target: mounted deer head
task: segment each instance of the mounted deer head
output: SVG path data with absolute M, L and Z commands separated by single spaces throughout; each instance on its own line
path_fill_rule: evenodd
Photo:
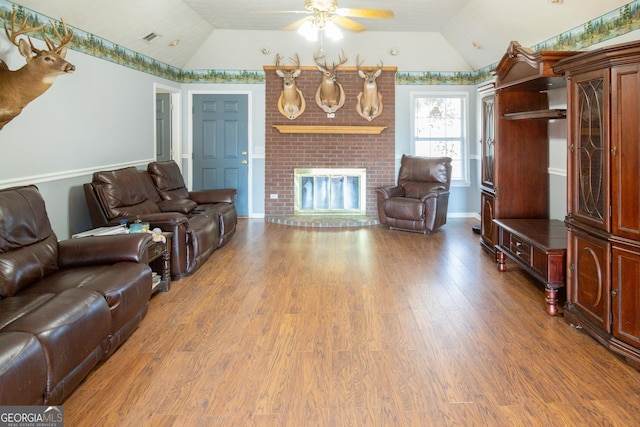
M 326 113 L 333 113 L 343 106 L 345 99 L 344 90 L 337 80 L 337 68 L 347 62 L 347 58 L 343 50 L 339 56 L 339 64 L 334 63 L 328 68 L 326 58 L 322 64 L 319 60 L 325 58 L 320 52 L 314 55 L 314 60 L 319 70 L 324 74 L 320 85 L 316 93 L 316 102 Z
M 383 66 L 382 61 L 380 64 L 375 70 L 366 71 L 361 68 L 362 62 L 359 61 L 359 57 L 358 56 L 356 62 L 359 76 L 364 80 L 363 92 L 358 95 L 358 102 L 356 107 L 359 114 L 366 119 L 370 121 L 374 119 L 382 113 L 383 106 L 382 103 L 382 95 L 378 92 L 376 80 L 381 74 Z
M 0 130 L 9 122 L 19 114 L 27 104 L 47 90 L 53 83 L 58 75 L 75 72 L 75 66 L 64 60 L 67 51 L 66 46 L 73 38 L 75 32 L 68 30 L 62 19 L 62 35 L 51 21 L 50 23 L 60 44 L 57 46 L 43 35 L 44 40 L 47 46 L 46 50 L 35 49 L 30 38 L 18 40 L 18 36 L 42 29 L 46 24 L 34 28 L 27 25 L 29 15 L 25 16 L 16 30 L 16 10 L 11 15 L 11 29 L 4 25 L 6 35 L 10 42 L 17 46 L 20 53 L 26 60 L 26 65 L 12 72 L 4 62 L 0 61 Z
M 295 80 L 301 73 L 299 56 L 296 54 L 292 60 L 295 64 L 295 69 L 288 69 L 281 64 L 281 58 L 279 54 L 276 55 L 276 74 L 283 79 L 283 89 L 278 101 L 278 107 L 280 112 L 291 121 L 302 114 L 306 105 L 302 92 L 296 87 Z

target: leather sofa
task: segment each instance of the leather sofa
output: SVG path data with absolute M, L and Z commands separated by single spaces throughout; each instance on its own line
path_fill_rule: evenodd
M 84 191 L 93 227 L 116 225 L 123 219 L 131 223 L 138 219 L 149 224 L 151 228 L 157 227 L 164 231 L 173 233 L 170 261 L 171 275 L 174 280 L 193 273 L 206 261 L 211 254 L 234 234 L 237 218 L 234 202 L 235 189 L 204 191 L 202 197 L 210 202 L 206 209 L 200 208 L 197 202 L 188 198 L 168 197 L 163 198 L 155 185 L 152 176 L 145 170 L 140 170 L 134 167 L 128 167 L 115 170 L 95 172 L 91 183 L 84 184 Z
M 24 186 L 0 190 L 0 405 L 56 405 L 61 403 L 98 363 L 108 358 L 134 331 L 147 313 L 152 287 L 151 270 L 146 261 L 146 248 L 152 237 L 148 234 L 129 234 L 89 237 L 59 241 L 51 227 L 42 197 L 36 186 Z
M 451 164 L 452 159 L 448 157 L 426 157 L 403 155 L 399 172 L 397 186 L 376 187 L 379 222 L 391 229 L 428 233 L 446 224 L 452 168 Z

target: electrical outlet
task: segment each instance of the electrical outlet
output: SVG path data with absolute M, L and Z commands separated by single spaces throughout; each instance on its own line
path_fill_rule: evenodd
M 278 199 L 278 194 L 270 194 L 270 199 Z

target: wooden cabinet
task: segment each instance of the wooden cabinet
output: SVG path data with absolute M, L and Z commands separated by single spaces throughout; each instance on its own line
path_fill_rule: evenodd
M 549 218 L 548 135 L 548 119 L 565 118 L 565 110 L 550 110 L 546 91 L 566 85 L 564 77 L 554 72 L 551 65 L 559 60 L 576 54 L 575 52 L 533 51 L 522 47 L 516 42 L 512 42 L 495 69 L 495 82 L 478 88 L 482 97 L 482 108 L 481 207 L 481 245 L 489 252 L 496 256 L 497 227 L 493 226 L 493 219 L 524 218 Z
M 603 48 L 582 54 L 559 62 L 554 69 L 565 74 L 569 80 L 568 99 L 569 138 L 568 143 L 568 212 L 565 222 L 569 229 L 568 259 L 569 269 L 567 285 L 568 291 L 565 318 L 572 324 L 582 328 L 613 351 L 623 356 L 631 365 L 640 366 L 640 41 Z

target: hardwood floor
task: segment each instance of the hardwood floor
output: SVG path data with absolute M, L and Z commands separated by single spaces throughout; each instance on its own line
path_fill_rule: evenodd
M 431 236 L 389 230 L 381 226 L 347 229 L 318 229 L 291 227 L 243 218 L 233 239 L 221 249 L 194 275 L 172 283 L 171 292 L 154 295 L 144 323 L 116 353 L 88 377 L 64 404 L 66 426 L 515 426 L 627 426 L 640 425 L 640 373 L 560 318 L 546 315 L 543 290 L 513 263 L 501 274 L 471 231 L 474 220 L 454 219 Z

